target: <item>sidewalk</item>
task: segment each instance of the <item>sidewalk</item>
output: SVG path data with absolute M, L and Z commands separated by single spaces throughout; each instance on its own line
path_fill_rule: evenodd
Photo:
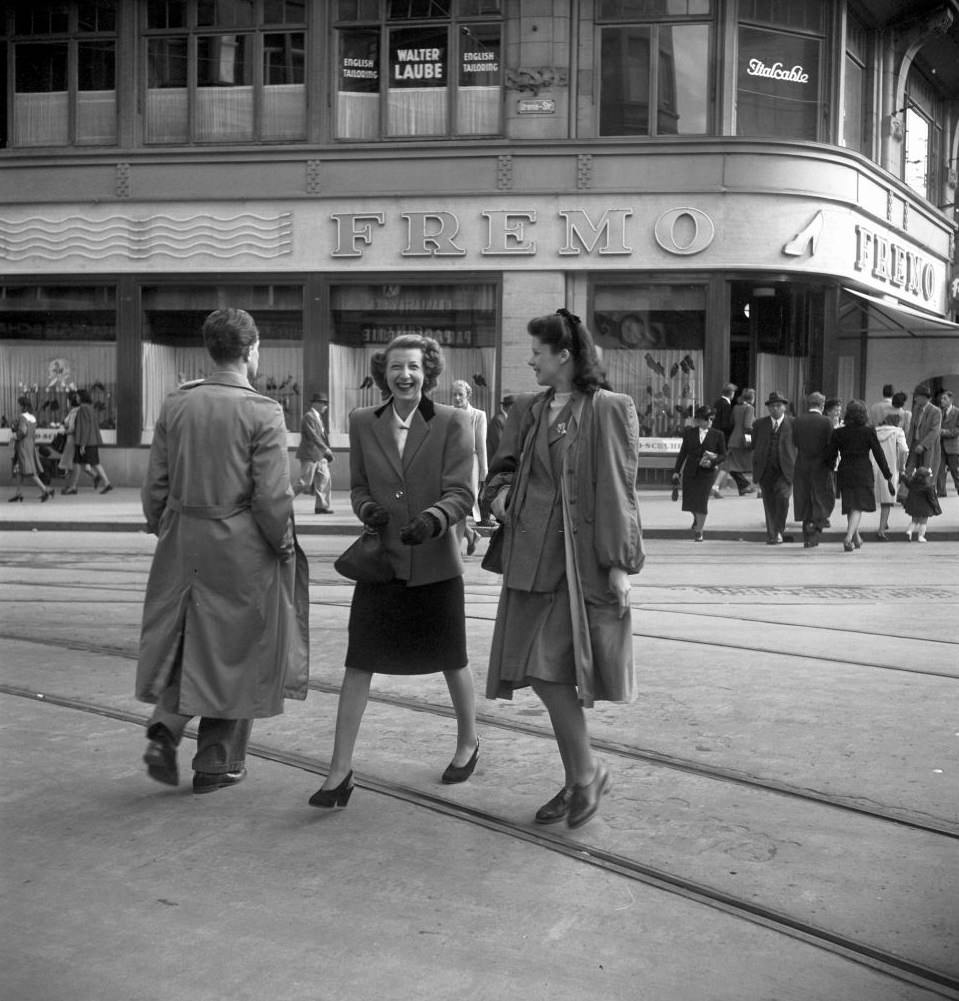
M 5 503 L 13 488 L 8 486 L 8 492 L 0 502 L 0 531 L 49 531 L 136 532 L 145 528 L 138 489 L 118 487 L 106 495 L 98 495 L 91 489 L 82 489 L 78 495 L 65 497 L 58 492 L 54 498 L 41 504 L 34 488 L 25 488 L 23 503 Z M 755 495 L 738 496 L 735 492 L 727 492 L 722 498 L 711 500 L 705 530 L 706 541 L 713 539 L 764 541 L 765 535 L 762 503 Z M 681 501 L 671 502 L 669 489 L 645 489 L 640 491 L 640 506 L 645 538 L 689 538 L 691 516 L 681 510 Z M 348 491 L 338 491 L 333 494 L 333 515 L 314 515 L 312 498 L 304 496 L 295 501 L 297 529 L 301 535 L 350 535 L 358 530 L 359 524 L 350 507 Z M 941 500 L 943 515 L 930 520 L 927 534 L 930 541 L 959 541 L 959 498 L 951 494 Z M 909 519 L 898 505 L 890 518 L 891 535 L 894 540 L 906 542 L 903 535 Z M 838 541 L 846 525 L 838 505 L 824 539 Z M 877 512 L 864 515 L 861 531 L 866 538 L 875 532 L 879 516 Z M 787 528 L 801 542 L 801 528 L 791 523 Z

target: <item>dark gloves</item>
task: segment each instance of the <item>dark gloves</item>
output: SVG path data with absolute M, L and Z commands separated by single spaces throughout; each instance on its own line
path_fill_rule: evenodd
M 437 518 L 428 512 L 424 512 L 414 518 L 400 530 L 400 541 L 404 544 L 410 546 L 419 545 L 439 534 L 441 526 Z
M 894 497 L 896 496 L 896 489 L 894 486 L 891 477 L 887 481 L 887 487 L 890 495 Z
M 360 517 L 362 522 L 367 526 L 373 528 L 379 528 L 385 526 L 390 520 L 389 512 L 385 508 L 373 501 L 367 501 L 360 510 Z

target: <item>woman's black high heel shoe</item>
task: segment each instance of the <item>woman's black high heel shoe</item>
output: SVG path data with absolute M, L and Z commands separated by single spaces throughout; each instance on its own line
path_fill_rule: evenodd
M 8 502 L 23 502 L 23 494 L 17 494 L 8 498 Z
M 330 789 L 320 788 L 309 800 L 309 806 L 331 808 L 336 807 L 345 807 L 348 803 L 354 787 L 352 782 L 353 774 L 352 769 L 337 787 Z

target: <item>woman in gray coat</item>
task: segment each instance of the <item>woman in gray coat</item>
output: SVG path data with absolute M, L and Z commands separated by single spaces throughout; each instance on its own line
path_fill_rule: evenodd
M 137 698 L 156 705 L 146 731 L 149 743 L 145 758 L 150 777 L 173 786 L 179 783 L 175 751 L 190 718 L 200 715 L 193 792 L 205 793 L 239 782 L 245 775 L 245 753 L 253 719 L 281 714 L 284 697 L 305 699 L 308 668 L 308 572 L 305 557 L 295 544 L 285 422 L 280 404 L 254 390 L 249 381 L 257 372 L 260 339 L 251 315 L 241 310 L 227 309 L 211 313 L 203 327 L 204 343 L 217 368 L 209 378 L 185 384 L 165 399 L 155 430 L 141 496 L 149 532 L 159 535 L 145 596 L 136 684 Z
M 504 525 L 503 565 L 504 579 L 495 622 L 486 696 L 510 699 L 514 690 L 530 685 L 549 711 L 565 773 L 563 788 L 536 812 L 536 822 L 546 824 L 566 819 L 568 827 L 577 828 L 593 817 L 610 782 L 607 767 L 592 755 L 584 710 L 598 700 L 630 702 L 635 695 L 628 575 L 640 571 L 644 557 L 636 488 L 639 436 L 638 420 L 632 398 L 602 389 L 603 376 L 591 336 L 578 317 L 561 308 L 556 314 L 530 320 L 531 366 L 545 393 L 519 398 L 511 411 L 492 465 L 488 489 L 493 513 Z

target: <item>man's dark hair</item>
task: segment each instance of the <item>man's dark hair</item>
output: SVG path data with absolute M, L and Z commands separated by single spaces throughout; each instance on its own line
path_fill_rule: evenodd
M 227 308 L 214 311 L 208 315 L 203 325 L 202 334 L 205 347 L 213 360 L 218 363 L 233 362 L 246 357 L 251 349 L 259 340 L 258 330 L 252 316 L 242 309 Z

